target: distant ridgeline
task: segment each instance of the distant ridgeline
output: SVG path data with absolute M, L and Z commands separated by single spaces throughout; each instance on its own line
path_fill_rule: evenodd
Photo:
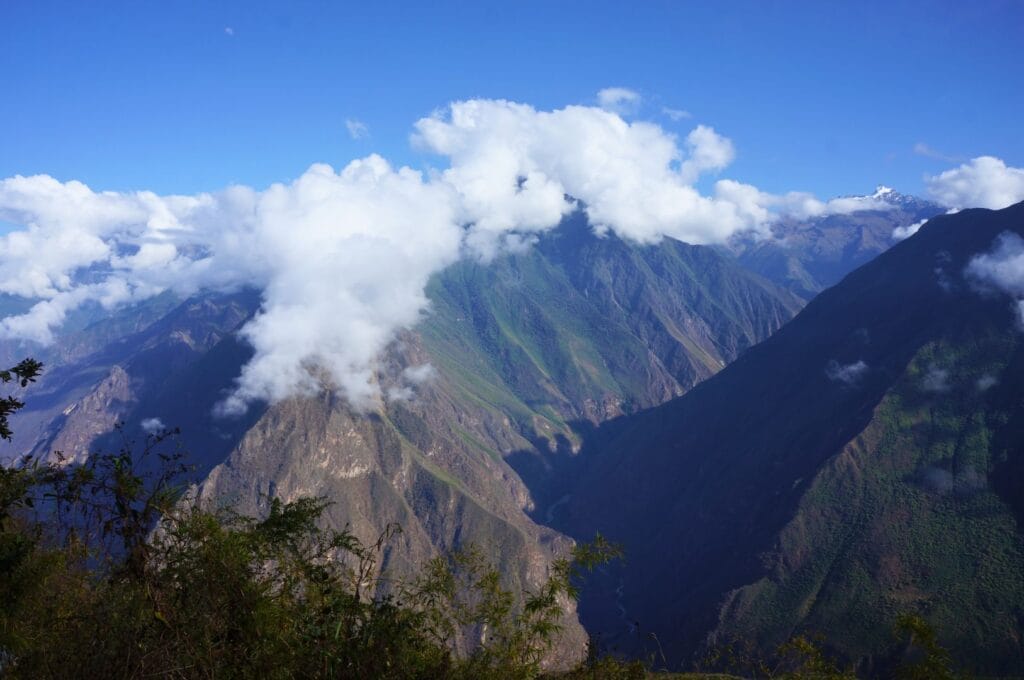
M 831 649 L 870 673 L 893 659 L 892 624 L 901 613 L 918 613 L 933 623 L 958 662 L 981 675 L 1024 674 L 1024 345 L 1019 296 L 1024 289 L 1024 203 L 999 211 L 969 210 L 932 219 L 921 230 L 817 296 L 791 323 L 687 394 L 658 407 L 608 424 L 592 436 L 569 480 L 568 499 L 554 514 L 554 526 L 579 537 L 599 530 L 624 545 L 628 561 L 580 608 L 585 625 L 612 645 L 637 653 L 654 649 L 653 634 L 673 664 L 685 666 L 709 651 L 741 645 L 760 655 L 797 633 L 822 633 Z
M 773 239 L 758 240 L 737 236 L 729 244 L 728 248 L 744 266 L 788 289 L 807 301 L 826 288 L 837 283 L 848 273 L 888 249 L 894 241 L 912 234 L 923 221 L 944 213 L 945 209 L 935 203 L 897 192 L 881 185 L 871 198 L 881 202 L 885 209 L 860 211 L 850 214 L 834 214 L 808 220 L 784 218 L 772 227 Z

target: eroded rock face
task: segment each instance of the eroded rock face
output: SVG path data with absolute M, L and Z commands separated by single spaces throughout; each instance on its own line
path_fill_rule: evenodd
M 215 467 L 200 487 L 200 497 L 210 504 L 226 503 L 245 513 L 262 515 L 272 497 L 288 501 L 303 497 L 322 497 L 332 500 L 324 519 L 334 527 L 346 526 L 365 543 L 372 543 L 389 523 L 397 523 L 403 530 L 383 550 L 379 567 L 396 577 L 408 576 L 433 556 L 473 544 L 504 571 L 506 585 L 514 592 L 537 589 L 546 578 L 551 559 L 570 550 L 572 542 L 555 532 L 537 525 L 521 509 L 522 489 L 496 481 L 502 479 L 489 468 L 465 463 L 469 453 L 436 441 L 433 454 L 419 450 L 403 437 L 386 412 L 355 415 L 344 403 L 326 396 L 319 399 L 294 399 L 272 406 L 248 432 L 224 463 Z M 554 659 L 567 663 L 581 657 L 586 637 L 571 608 Z M 505 478 L 514 478 L 514 473 L 505 469 Z
M 36 450 L 37 454 L 41 455 L 61 453 L 67 463 L 83 462 L 88 455 L 91 442 L 100 435 L 110 432 L 120 420 L 121 415 L 134 398 L 130 377 L 122 367 L 116 365 L 111 368 L 108 376 L 99 382 L 93 390 L 80 399 L 73 402 L 61 411 L 62 419 L 52 427 L 56 435 L 45 442 L 46 450 Z

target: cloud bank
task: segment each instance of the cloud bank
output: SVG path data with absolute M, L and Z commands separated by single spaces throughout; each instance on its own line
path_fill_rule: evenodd
M 358 408 L 372 408 L 382 398 L 375 377 L 376 359 L 401 330 L 412 328 L 429 309 L 424 289 L 430 276 L 464 256 L 487 260 L 502 252 L 521 250 L 572 212 L 583 210 L 596 230 L 644 244 L 671 237 L 694 244 L 722 243 L 739 231 L 768 237 L 770 224 L 784 214 L 802 217 L 882 207 L 877 197 L 848 198 L 825 202 L 800 191 L 777 196 L 732 179 L 718 179 L 707 196 L 694 186 L 699 179 L 723 172 L 737 155 L 734 143 L 709 126 L 698 125 L 682 138 L 650 122 L 624 120 L 613 108 L 639 102 L 637 94 L 618 88 L 601 92 L 602 107 L 574 106 L 548 111 L 504 100 L 463 100 L 414 123 L 412 143 L 438 161 L 428 172 L 394 167 L 377 154 L 355 160 L 339 170 L 317 163 L 292 182 L 258 190 L 241 185 L 190 196 L 163 196 L 150 192 L 103 192 L 76 181 L 61 182 L 46 175 L 0 179 L 0 220 L 25 226 L 0 237 L 0 292 L 35 301 L 28 313 L 0 319 L 0 337 L 50 343 L 69 311 L 90 302 L 113 308 L 169 291 L 185 296 L 201 291 L 229 291 L 250 285 L 262 291 L 261 310 L 241 331 L 255 351 L 221 409 L 227 413 L 242 412 L 249 403 L 335 389 Z
M 1024 169 L 1007 166 L 1001 159 L 989 156 L 982 156 L 926 180 L 928 192 L 938 203 L 951 208 L 967 208 L 976 207 L 994 209 L 1001 209 L 1024 200 Z

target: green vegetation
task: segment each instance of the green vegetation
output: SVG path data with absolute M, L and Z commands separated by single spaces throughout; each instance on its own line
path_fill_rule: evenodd
M 459 402 L 512 421 L 512 428 L 524 438 L 516 444 L 524 450 L 545 439 L 554 448 L 561 437 L 575 445 L 581 440 L 571 423 L 581 420 L 595 421 L 658 404 L 720 370 L 724 363 L 769 334 L 795 312 L 800 306 L 787 294 L 716 253 L 669 240 L 654 246 L 632 246 L 612 236 L 596 238 L 586 224 L 570 223 L 537 244 L 528 255 L 506 254 L 485 265 L 463 261 L 430 280 L 428 291 L 433 310 L 420 329 L 428 354 L 450 382 Z
M 986 677 L 1020 677 L 1024 671 L 1024 493 L 1024 346 L 1014 310 L 1003 297 L 981 295 L 962 275 L 972 258 L 1005 231 L 1021 232 L 1020 209 L 943 217 L 818 295 L 793 321 L 681 398 L 610 424 L 590 435 L 571 478 L 557 528 L 583 538 L 599 527 L 623 546 L 630 560 L 601 583 L 616 606 L 588 593 L 582 611 L 590 629 L 606 631 L 633 654 L 645 653 L 652 644 L 642 635 L 619 633 L 623 612 L 658 636 L 659 648 L 673 664 L 682 665 L 714 644 L 742 644 L 752 658 L 762 658 L 794 636 L 825 632 L 828 652 L 860 673 L 884 675 L 895 662 L 891 629 L 906 612 L 926 618 L 958 664 Z
M 730 675 L 653 673 L 647 664 L 592 654 L 572 671 L 544 671 L 569 604 L 576 599 L 582 574 L 620 555 L 618 548 L 599 537 L 552 564 L 546 582 L 532 591 L 516 593 L 503 586 L 502 574 L 474 547 L 427 561 L 413 577 L 399 581 L 376 569 L 383 553 L 401 529 L 393 524 L 368 545 L 348 531 L 323 528 L 326 500 L 305 498 L 287 502 L 274 498 L 261 520 L 200 504 L 182 483 L 189 469 L 176 443 L 176 430 L 149 436 L 140 452 L 128 442 L 115 454 L 94 454 L 80 464 L 23 459 L 18 466 L 0 467 L 0 673 L 11 678 L 97 677 L 246 678 L 488 678 L 637 679 L 651 676 L 726 679 Z M 711 662 L 756 678 L 844 680 L 855 676 L 826 655 L 820 642 L 797 636 L 782 646 L 771 660 L 743 663 L 721 657 Z M 899 678 L 954 678 L 949 657 L 923 619 L 907 615 L 898 622 L 906 658 L 896 671 Z M 0 376 L 27 386 L 42 368 L 30 359 Z M 8 399 L 4 418 L 22 407 L 22 402 Z
M 502 588 L 500 574 L 472 548 L 425 564 L 416 578 L 403 582 L 372 575 L 381 552 L 400 529 L 393 526 L 368 546 L 347 531 L 326 530 L 317 523 L 328 504 L 322 500 L 272 501 L 269 515 L 259 520 L 224 511 L 210 511 L 185 497 L 177 481 L 184 470 L 179 452 L 164 453 L 171 432 L 150 439 L 140 456 L 130 450 L 94 456 L 76 467 L 30 461 L 3 471 L 0 543 L 0 653 L 6 677 L 343 677 L 347 678 L 536 677 L 557 633 L 565 604 L 575 597 L 581 572 L 617 555 L 615 548 L 599 538 L 553 564 L 547 582 L 536 591 L 518 595 Z M 31 520 L 31 508 L 44 518 Z
M 12 382 L 19 384 L 23 388 L 35 381 L 42 369 L 42 364 L 32 359 L 27 359 L 10 369 L 0 371 L 0 383 L 6 384 Z M 10 440 L 12 433 L 9 427 L 8 417 L 25 405 L 13 395 L 9 395 L 0 399 L 0 438 Z
M 907 611 L 926 613 L 959 658 L 1009 659 L 1015 655 L 1018 613 L 1024 605 L 1024 546 L 1009 505 L 986 481 L 996 464 L 991 443 L 1004 416 L 989 394 L 976 388 L 980 375 L 1001 375 L 1015 347 L 1001 335 L 971 343 L 932 342 L 920 349 L 903 376 L 879 403 L 863 433 L 821 471 L 809 487 L 793 520 L 781 533 L 779 568 L 771 575 L 740 591 L 736 600 L 741 616 L 731 621 L 739 637 L 759 636 L 768 643 L 803 627 L 830 631 L 845 658 L 864 658 L 885 647 L 892 626 Z M 941 384 L 928 383 L 941 375 Z

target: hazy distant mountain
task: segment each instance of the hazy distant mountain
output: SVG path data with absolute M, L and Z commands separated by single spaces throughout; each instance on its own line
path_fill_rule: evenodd
M 888 187 L 880 186 L 870 198 L 881 201 L 888 209 L 865 210 L 804 220 L 785 218 L 772 226 L 773 239 L 757 241 L 741 236 L 734 238 L 728 247 L 743 265 L 793 292 L 807 301 L 826 288 L 839 282 L 846 274 L 882 253 L 899 240 L 897 229 L 905 229 L 944 212 L 944 208 L 935 203 L 897 192 Z
M 891 626 L 897 613 L 918 611 L 935 624 L 956 660 L 986 674 L 1024 673 L 1024 535 L 1024 338 L 1017 323 L 1017 308 L 1005 295 L 981 292 L 963 274 L 973 255 L 989 251 L 1002 233 L 1024 234 L 1024 203 L 999 211 L 971 210 L 939 218 L 820 295 L 779 332 L 682 397 L 645 412 L 610 423 L 593 435 L 579 459 L 590 464 L 566 477 L 567 497 L 551 512 L 555 525 L 583 538 L 598 529 L 624 545 L 629 559 L 582 611 L 585 625 L 622 649 L 655 651 L 652 632 L 673 663 L 685 663 L 706 644 L 752 643 L 761 655 L 797 632 L 820 631 L 837 651 L 871 669 L 894 652 Z

